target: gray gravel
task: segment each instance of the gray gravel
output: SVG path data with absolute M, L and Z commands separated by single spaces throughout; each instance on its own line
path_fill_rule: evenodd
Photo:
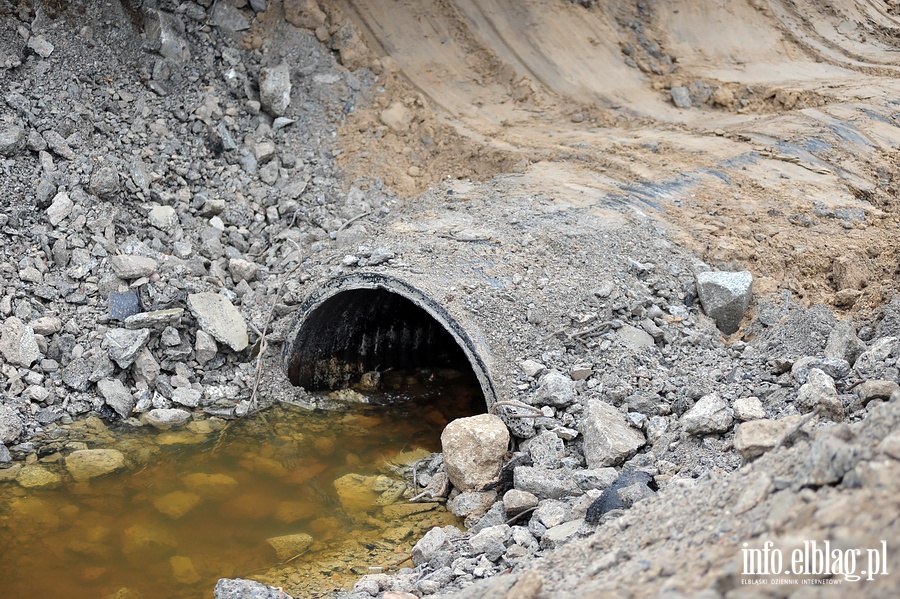
M 240 42 L 253 14 L 225 2 L 161 3 L 148 17 L 143 38 L 121 6 L 92 6 L 54 18 L 43 8 L 19 10 L 0 19 L 0 254 L 0 467 L 66 449 L 59 425 L 92 416 L 169 430 L 203 414 L 233 419 L 249 412 L 254 364 L 251 351 L 275 306 L 269 342 L 278 348 L 300 302 L 323 281 L 363 269 L 415 273 L 466 260 L 504 260 L 510 280 L 472 279 L 452 297 L 499 344 L 498 357 L 510 366 L 496 380 L 509 404 L 497 410 L 512 435 L 512 452 L 502 449 L 500 474 L 469 497 L 436 483 L 470 528 L 433 529 L 413 550 L 414 567 L 362 579 L 350 595 L 361 599 L 391 590 L 422 595 L 501 596 L 515 584 L 520 597 L 704 592 L 716 597 L 735 588 L 734 546 L 770 534 L 783 540 L 804 525 L 814 534 L 844 534 L 846 542 L 868 547 L 879 533 L 898 539 L 897 514 L 900 297 L 865 322 L 839 321 L 827 308 L 798 306 L 789 294 L 757 298 L 743 338 L 728 344 L 698 303 L 697 274 L 711 269 L 668 239 L 657 223 L 621 205 L 602 229 L 577 209 L 501 176 L 482 185 L 449 180 L 411 202 L 401 202 L 377 180 L 342 182 L 335 167 L 337 125 L 373 89 L 373 73 L 343 69 L 310 31 L 283 24 L 272 44 L 252 51 Z M 283 399 L 315 406 L 317 399 L 287 389 L 274 356 L 268 362 L 262 403 Z M 447 470 L 439 457 L 422 465 L 421 490 Z M 276 298 L 284 273 L 304 264 Z M 673 102 L 690 105 L 689 93 L 673 89 Z M 859 513 L 849 533 L 841 528 L 849 512 Z M 227 593 L 244 593 L 244 582 L 228 582 Z M 886 586 L 871 585 L 868 596 L 887 596 Z M 256 586 L 247 591 L 270 597 L 272 589 Z M 746 288 L 734 292 L 744 307 Z

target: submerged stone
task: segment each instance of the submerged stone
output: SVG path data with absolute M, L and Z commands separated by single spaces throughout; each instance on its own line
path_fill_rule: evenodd
M 214 594 L 214 599 L 293 599 L 286 593 L 280 588 L 269 587 L 253 580 L 237 579 L 229 579 L 223 578 L 218 581 L 215 587 Z
M 202 502 L 202 498 L 197 494 L 183 491 L 176 491 L 157 498 L 153 503 L 154 507 L 161 513 L 173 519 L 179 519 L 188 513 Z
M 82 482 L 118 471 L 126 467 L 125 456 L 119 451 L 115 449 L 89 449 L 73 451 L 65 460 L 66 468 L 75 481 Z
M 341 477 L 334 481 L 334 485 L 342 506 L 347 510 L 351 512 L 368 510 L 374 507 L 378 495 L 372 488 L 375 477 L 367 477 L 359 474 L 351 473 Z
M 313 538 L 309 535 L 302 532 L 297 534 L 287 535 L 269 538 L 266 541 L 274 550 L 278 559 L 284 561 L 296 556 L 307 550 L 313 544 Z
M 162 528 L 142 523 L 138 523 L 124 530 L 122 550 L 126 557 L 137 559 L 142 561 L 158 559 L 171 553 L 177 546 L 175 539 L 169 531 Z
M 25 466 L 21 469 L 16 477 L 18 484 L 26 488 L 50 489 L 60 486 L 62 482 L 62 478 L 59 474 L 48 469 L 38 464 L 30 464 Z
M 195 584 L 201 580 L 201 578 L 196 569 L 191 559 L 186 556 L 173 556 L 169 559 L 172 570 L 173 578 L 179 583 L 188 585 Z
M 214 499 L 220 499 L 229 496 L 238 485 L 238 481 L 228 475 L 221 474 L 193 473 L 186 476 L 182 479 L 186 487 L 203 497 Z

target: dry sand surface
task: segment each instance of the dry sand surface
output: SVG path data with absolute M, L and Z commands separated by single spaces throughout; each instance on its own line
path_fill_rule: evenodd
M 383 76 L 370 104 L 352 112 L 342 131 L 342 166 L 351 177 L 377 173 L 396 192 L 411 196 L 448 177 L 482 179 L 499 172 L 521 171 L 538 192 L 550 190 L 595 203 L 619 202 L 657 217 L 713 267 L 750 270 L 757 276 L 756 292 L 790 289 L 802 302 L 828 304 L 840 311 L 869 313 L 897 288 L 898 224 L 896 148 L 900 142 L 897 89 L 900 12 L 895 2 L 861 1 L 853 2 L 779 1 L 603 2 L 468 0 L 448 1 L 322 2 L 333 22 L 352 21 L 353 35 L 344 61 L 371 66 Z M 680 109 L 673 102 L 673 92 L 686 91 L 692 106 Z

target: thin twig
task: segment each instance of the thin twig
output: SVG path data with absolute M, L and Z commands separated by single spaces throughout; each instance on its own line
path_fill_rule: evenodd
M 813 411 L 804 416 L 786 432 L 782 436 L 775 445 L 772 450 L 773 453 L 780 448 L 804 426 L 815 417 L 819 415 L 821 409 L 818 405 Z
M 335 232 L 335 234 L 340 232 L 349 226 L 356 221 L 371 215 L 374 212 L 369 211 L 360 214 L 352 218 L 345 222 L 341 225 L 339 227 Z
M 271 308 L 262 331 L 250 322 L 250 326 L 259 337 L 259 346 L 252 390 L 247 412 L 243 415 L 255 413 L 258 408 L 258 394 L 262 371 L 262 364 L 267 345 L 267 336 L 269 327 L 274 317 L 275 309 L 287 280 L 303 265 L 301 248 L 292 240 L 288 239 L 301 254 L 301 259 L 295 267 L 283 275 L 272 302 Z M 212 451 L 217 452 L 231 425 L 241 418 L 229 422 L 220 432 Z M 263 421 L 268 428 L 268 423 L 263 417 Z
M 505 524 L 509 525 L 517 520 L 524 515 L 530 514 L 536 510 L 537 506 L 522 511 L 506 521 Z
M 489 237 L 473 237 L 469 238 L 459 237 L 454 234 L 437 234 L 437 238 L 438 237 L 464 243 L 467 242 L 479 243 L 490 242 L 495 242 L 495 240 Z
M 309 552 L 309 549 L 307 549 L 302 552 L 287 559 L 270 566 L 269 565 L 258 568 L 248 572 L 243 576 L 245 577 L 264 570 L 269 570 L 286 565 Z
M 595 325 L 585 330 L 575 333 L 570 336 L 570 339 L 575 339 L 583 342 L 586 338 L 602 335 L 612 328 L 612 322 L 606 321 Z
M 412 554 L 409 554 L 401 560 L 395 563 L 393 563 L 388 565 L 389 568 L 393 568 L 397 567 L 407 561 L 411 561 L 412 559 Z
M 426 489 L 417 495 L 408 500 L 409 503 L 442 503 L 447 501 L 446 497 L 434 494 L 433 492 Z
M 248 413 L 255 411 L 257 404 L 258 390 L 262 373 L 262 364 L 264 355 L 267 348 L 267 336 L 270 325 L 274 317 L 276 307 L 285 285 L 290 277 L 303 266 L 302 256 L 297 265 L 290 271 L 283 276 L 278 288 L 273 299 L 271 308 L 260 338 L 260 344 L 257 359 L 256 369 Z
M 566 332 L 570 325 L 565 325 L 559 329 L 549 334 L 542 339 L 542 342 L 546 342 L 555 337 L 561 334 Z

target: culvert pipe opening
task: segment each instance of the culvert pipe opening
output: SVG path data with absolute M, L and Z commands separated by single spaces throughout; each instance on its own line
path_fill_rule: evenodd
M 474 376 L 483 393 L 486 405 L 491 405 L 495 398 L 490 376 L 475 344 L 463 328 L 435 301 L 399 280 L 378 276 L 361 278 L 351 277 L 334 281 L 307 300 L 287 340 L 283 357 L 289 380 L 295 385 L 310 391 L 329 391 L 356 386 L 370 390 L 372 374 L 379 373 L 450 369 Z

